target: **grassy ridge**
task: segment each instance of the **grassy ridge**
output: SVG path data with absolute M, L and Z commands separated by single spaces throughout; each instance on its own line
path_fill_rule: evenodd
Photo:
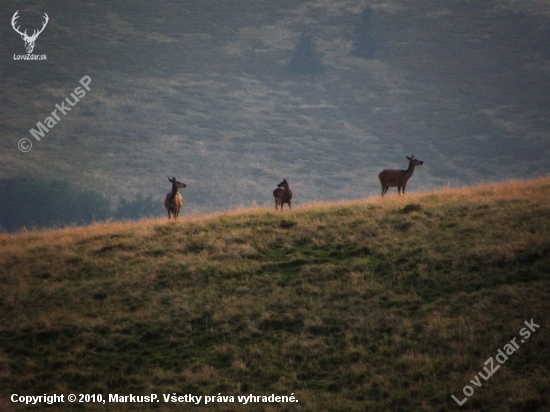
M 462 388 L 483 368 L 485 360 L 511 340 L 531 317 L 541 328 L 479 389 L 460 410 L 541 410 L 549 407 L 550 385 L 546 374 L 550 366 L 546 315 L 550 312 L 550 203 L 550 178 L 480 186 L 329 204 L 309 204 L 284 213 L 258 208 L 186 218 L 176 223 L 159 219 L 0 236 L 0 407 L 4 410 L 22 410 L 27 408 L 9 403 L 9 394 L 78 393 L 158 394 L 231 395 L 297 395 L 299 404 L 255 404 L 253 410 L 458 410 L 451 394 L 462 400 Z M 152 405 L 110 404 L 86 406 L 91 410 L 146 410 Z M 235 410 L 244 408 L 239 403 L 215 403 L 194 409 Z M 175 406 L 161 402 L 152 406 L 164 411 Z

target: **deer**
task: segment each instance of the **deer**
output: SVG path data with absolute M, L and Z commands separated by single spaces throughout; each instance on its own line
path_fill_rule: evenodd
M 291 202 L 293 194 L 292 190 L 288 187 L 290 186 L 288 182 L 285 177 L 282 182 L 278 184 L 276 189 L 273 192 L 275 203 L 275 207 L 277 211 L 279 205 L 282 213 L 284 203 L 287 203 L 290 210 L 291 210 Z
M 421 166 L 425 163 L 423 161 L 414 158 L 414 154 L 410 157 L 406 156 L 409 161 L 409 166 L 407 170 L 396 170 L 386 169 L 380 172 L 378 176 L 382 187 L 382 198 L 384 196 L 390 187 L 398 187 L 398 195 L 402 193 L 405 194 L 405 188 L 409 179 L 410 179 L 413 173 L 416 166 Z
M 26 34 L 27 30 L 22 33 L 19 29 L 20 26 L 16 27 L 16 21 L 19 17 L 18 15 L 19 11 L 16 11 L 13 16 L 11 23 L 13 28 L 17 33 L 21 35 L 22 38 L 25 42 L 25 47 L 28 54 L 32 54 L 35 44 L 35 42 L 38 37 L 45 28 L 48 23 L 49 19 L 47 13 L 44 13 L 45 20 L 41 29 L 33 31 L 33 35 L 29 36 Z
M 179 213 L 183 205 L 183 199 L 180 193 L 178 193 L 178 189 L 186 187 L 186 184 L 176 180 L 174 176 L 171 180 L 168 176 L 168 180 L 172 183 L 172 188 L 171 192 L 167 193 L 164 202 L 164 206 L 168 213 L 168 219 L 170 219 L 172 215 L 176 221 L 178 219 Z

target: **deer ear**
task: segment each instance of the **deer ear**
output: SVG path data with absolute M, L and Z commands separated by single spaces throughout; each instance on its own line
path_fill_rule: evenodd
M 409 160 L 411 160 L 411 157 L 407 156 L 405 157 Z

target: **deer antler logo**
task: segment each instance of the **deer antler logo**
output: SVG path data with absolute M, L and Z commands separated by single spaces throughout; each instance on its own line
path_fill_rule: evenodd
M 45 20 L 41 29 L 39 30 L 34 30 L 32 36 L 28 36 L 26 33 L 26 29 L 23 33 L 19 29 L 20 26 L 16 27 L 16 21 L 19 16 L 18 15 L 19 11 L 16 11 L 13 16 L 11 23 L 14 30 L 21 35 L 22 38 L 25 42 L 25 47 L 28 54 L 32 54 L 35 44 L 35 42 L 39 35 L 44 29 L 48 23 L 49 19 L 48 14 L 44 13 Z

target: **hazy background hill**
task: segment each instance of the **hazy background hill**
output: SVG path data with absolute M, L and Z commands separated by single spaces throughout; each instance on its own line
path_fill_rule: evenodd
M 271 191 L 284 176 L 290 181 L 298 203 L 316 199 L 356 198 L 378 193 L 377 173 L 385 167 L 405 168 L 405 155 L 413 154 L 426 162 L 409 183 L 410 190 L 547 174 L 549 170 L 550 76 L 550 5 L 539 1 L 435 1 L 270 1 L 219 0 L 213 1 L 87 1 L 3 1 L 0 28 L 0 111 L 1 179 L 23 176 L 65 180 L 75 187 L 100 192 L 116 204 L 118 199 L 150 195 L 159 201 L 170 188 L 165 176 L 175 176 L 187 183 L 185 212 L 220 209 L 238 205 L 271 204 Z M 75 89 L 83 75 L 92 77 L 91 90 L 39 143 L 28 133 Z M 323 71 L 312 76 L 289 73 L 288 64 L 302 33 L 311 36 L 323 61 Z M 16 9 L 23 29 L 39 28 L 44 11 L 51 17 L 48 26 L 37 40 L 34 54 L 47 54 L 47 61 L 13 61 L 13 54 L 25 54 L 23 42 L 9 24 Z M 369 32 L 376 47 L 369 59 L 352 54 L 354 34 L 366 6 L 373 12 Z M 34 141 L 32 151 L 20 153 L 16 142 L 25 137 Z

